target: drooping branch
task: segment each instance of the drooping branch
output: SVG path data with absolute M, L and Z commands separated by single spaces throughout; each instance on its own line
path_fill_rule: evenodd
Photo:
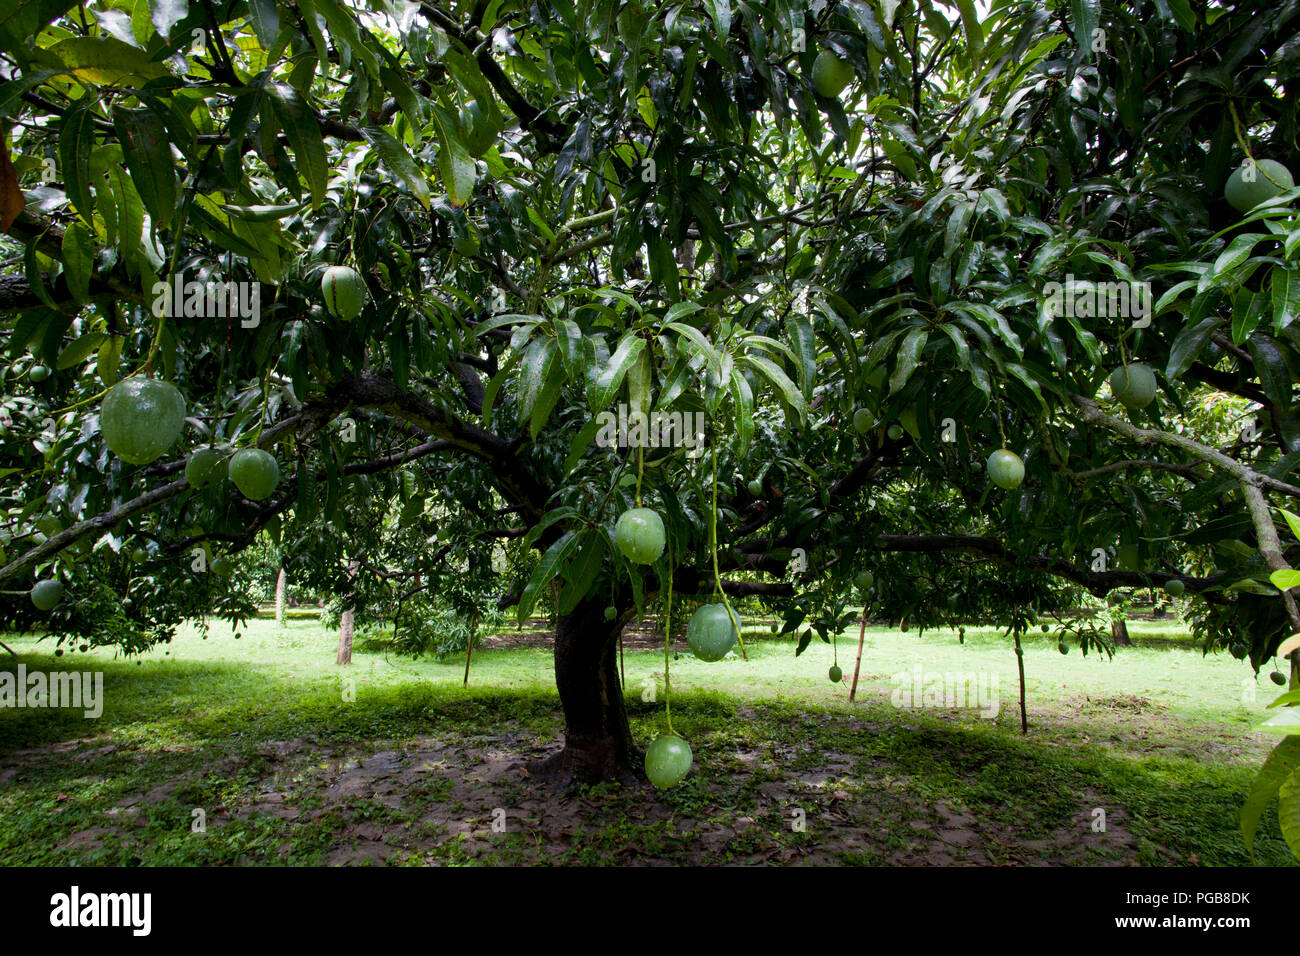
M 420 397 L 399 391 L 393 383 L 367 372 L 359 379 L 335 385 L 323 399 L 308 404 L 301 413 L 265 429 L 260 436 L 260 447 L 270 447 L 289 431 L 307 437 L 344 410 L 357 404 L 381 408 L 413 422 L 425 432 L 441 436 L 436 440 L 372 461 L 346 466 L 345 473 L 372 473 L 396 467 L 412 458 L 437 451 L 459 449 L 491 462 L 504 494 L 517 497 L 517 502 L 527 514 L 544 505 L 546 496 L 534 480 L 521 469 L 511 444 L 485 430 L 458 422 Z M 0 568 L 0 582 L 22 575 L 81 539 L 108 531 L 127 519 L 150 510 L 190 489 L 189 481 L 181 477 L 62 530 Z M 184 468 L 183 458 L 147 469 L 145 474 L 173 474 Z M 263 508 L 262 525 L 275 512 Z M 236 542 L 252 535 L 234 535 L 231 541 Z
M 1143 444 L 1156 443 L 1182 450 L 1232 476 L 1242 483 L 1258 487 L 1264 487 L 1292 496 L 1300 497 L 1300 488 L 1255 470 L 1219 451 L 1186 436 L 1156 429 L 1141 428 L 1103 412 L 1092 399 L 1077 394 L 1069 396 L 1086 423 L 1100 425 Z

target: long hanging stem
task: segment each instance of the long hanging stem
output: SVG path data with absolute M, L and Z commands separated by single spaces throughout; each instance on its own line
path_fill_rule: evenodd
M 665 711 L 669 735 L 673 735 L 670 700 L 671 695 L 670 682 L 670 646 L 673 575 L 670 556 L 668 563 L 665 614 L 665 642 L 664 646 L 665 662 Z
M 643 458 L 644 454 L 644 449 L 638 444 L 637 451 L 637 480 L 635 496 L 635 506 L 639 508 L 642 506 L 642 499 L 641 494 L 644 462 Z
M 716 445 L 711 445 L 712 471 L 712 506 L 710 512 L 710 548 L 714 572 L 715 594 L 720 597 L 735 627 L 743 659 L 748 660 L 741 630 L 739 617 L 732 608 L 722 587 L 717 556 L 717 536 L 716 532 L 717 516 L 717 468 Z
M 1006 440 L 1002 418 L 1003 415 L 999 392 L 994 390 L 994 396 L 996 407 L 996 417 L 1002 448 L 1006 448 Z

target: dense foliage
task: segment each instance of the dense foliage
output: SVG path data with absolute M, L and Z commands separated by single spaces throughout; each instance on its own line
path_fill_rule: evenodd
M 874 609 L 928 627 L 965 617 L 1022 626 L 1080 596 L 1183 580 L 1207 651 L 1243 642 L 1258 669 L 1300 623 L 1293 600 L 1269 582 L 1289 567 L 1273 510 L 1297 497 L 1300 276 L 1294 188 L 1243 213 L 1222 198 L 1230 175 L 1266 157 L 1296 171 L 1300 3 L 998 1 L 983 15 L 968 1 L 537 2 L 34 0 L 0 16 L 0 115 L 7 127 L 0 187 L 5 263 L 0 302 L 8 338 L 0 453 L 6 621 L 133 649 L 163 637 L 185 616 L 249 613 L 238 577 L 197 584 L 196 549 L 236 554 L 266 535 L 294 581 L 398 623 L 430 591 L 468 620 L 495 604 L 527 614 L 549 590 L 562 613 L 649 603 L 673 589 L 698 602 L 720 587 L 779 609 L 789 631 L 837 629 L 860 570 L 875 570 Z M 182 438 L 154 463 L 133 467 L 107 449 L 98 418 L 106 388 L 131 375 L 158 376 L 179 386 L 189 414 Z M 196 488 L 182 476 L 187 454 L 204 445 L 273 450 L 282 476 L 270 497 L 245 498 L 226 480 Z M 703 446 L 627 449 L 601 442 L 602 414 L 623 407 L 703 419 Z M 660 513 L 667 551 L 652 567 L 631 564 L 613 544 L 614 519 L 637 503 Z M 1154 370 L 1154 401 L 1112 394 L 1111 372 L 1134 362 Z M 813 63 L 828 50 L 852 69 L 838 97 L 816 92 Z M 65 578 L 67 595 L 51 617 L 21 596 L 37 576 Z M 984 463 L 1002 447 L 1023 461 L 1023 483 L 991 483 Z M 232 284 L 221 310 L 176 282 Z

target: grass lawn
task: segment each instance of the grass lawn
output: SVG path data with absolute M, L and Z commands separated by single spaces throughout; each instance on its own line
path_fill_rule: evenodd
M 251 622 L 238 640 L 220 623 L 204 638 L 195 627 L 141 659 L 117 659 L 108 651 L 53 657 L 49 643 L 5 636 L 29 670 L 103 670 L 106 700 L 102 718 L 88 721 L 79 711 L 0 709 L 0 862 L 7 864 L 631 863 L 1104 864 L 1246 865 L 1235 817 L 1272 738 L 1253 731 L 1277 688 L 1227 656 L 1204 658 L 1175 623 L 1130 623 L 1137 643 L 1110 660 L 1059 655 L 1054 637 L 1032 633 L 1025 647 L 1030 733 L 1020 735 L 1016 666 L 1009 640 L 992 630 L 967 630 L 964 645 L 951 633 L 868 629 L 857 703 L 847 702 L 858 631 L 839 639 L 843 684 L 827 680 L 833 648 L 818 641 L 796 660 L 791 641 L 756 631 L 746 635 L 750 658 L 704 664 L 683 653 L 672 666 L 674 726 L 694 747 L 695 768 L 673 791 L 606 785 L 555 795 L 530 779 L 524 764 L 557 748 L 562 730 L 549 645 L 475 650 L 469 688 L 461 687 L 464 661 L 412 661 L 359 647 L 349 668 L 334 665 L 335 637 L 313 619 L 295 619 L 282 629 L 266 619 Z M 903 674 L 910 688 L 918 665 L 924 686 L 938 675 L 969 675 L 996 691 L 999 715 L 989 719 L 973 708 L 904 708 L 891 702 Z M 662 648 L 626 651 L 628 709 L 641 747 L 664 728 L 662 691 L 645 701 L 663 668 Z M 1293 863 L 1270 809 L 1257 842 L 1260 863 Z M 17 665 L 0 651 L 0 670 Z

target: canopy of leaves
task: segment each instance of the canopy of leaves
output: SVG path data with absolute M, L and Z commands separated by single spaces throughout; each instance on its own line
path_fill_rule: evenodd
M 795 616 L 835 616 L 855 571 L 874 567 L 879 608 L 930 625 L 955 613 L 997 619 L 1070 600 L 1053 580 L 1099 593 L 1185 576 L 1210 646 L 1244 632 L 1261 662 L 1284 636 L 1287 610 L 1267 574 L 1285 561 L 1268 508 L 1297 496 L 1300 277 L 1294 189 L 1243 216 L 1221 198 L 1228 174 L 1250 156 L 1300 169 L 1296 141 L 1300 3 L 1206 5 L 1193 0 L 998 2 L 982 17 L 973 4 L 912 0 L 529 3 L 288 0 L 41 0 L 0 18 L 3 256 L 3 570 L 7 587 L 56 573 L 71 583 L 55 628 L 89 630 L 105 611 L 92 592 L 120 550 L 146 549 L 113 583 L 142 635 L 195 611 L 186 578 L 195 547 L 237 553 L 270 527 L 294 576 L 389 603 L 441 574 L 466 576 L 466 605 L 530 605 L 553 586 L 561 612 L 587 598 L 626 607 L 651 597 L 670 573 L 682 594 L 714 589 L 708 520 L 717 481 L 717 560 L 730 593 L 756 595 Z M 182 388 L 191 418 L 180 443 L 154 465 L 128 467 L 104 447 L 96 414 L 105 388 L 135 374 L 159 374 Z M 180 477 L 188 451 L 208 442 L 273 448 L 285 475 L 270 501 L 246 502 L 226 481 L 198 491 Z M 703 416 L 706 450 L 605 448 L 598 414 L 618 408 Z M 669 550 L 650 575 L 626 564 L 610 539 L 614 518 L 638 499 L 664 516 Z M 363 314 L 345 323 L 321 307 L 320 275 L 331 264 L 353 265 L 369 290 Z M 1158 399 L 1137 412 L 1113 402 L 1105 378 L 1129 360 L 1157 371 Z M 257 308 L 231 314 L 196 295 L 159 303 L 176 280 L 258 290 Z M 813 91 L 811 63 L 825 49 L 849 62 L 855 80 L 837 100 Z M 1026 481 L 1012 492 L 991 486 L 980 465 L 1002 445 L 1025 460 Z M 1112 310 L 1120 290 L 1150 289 L 1148 314 Z M 21 625 L 37 619 L 28 601 L 9 599 L 4 614 Z M 1008 565 L 1039 585 L 1002 586 Z M 852 426 L 858 408 L 876 423 L 863 435 Z

